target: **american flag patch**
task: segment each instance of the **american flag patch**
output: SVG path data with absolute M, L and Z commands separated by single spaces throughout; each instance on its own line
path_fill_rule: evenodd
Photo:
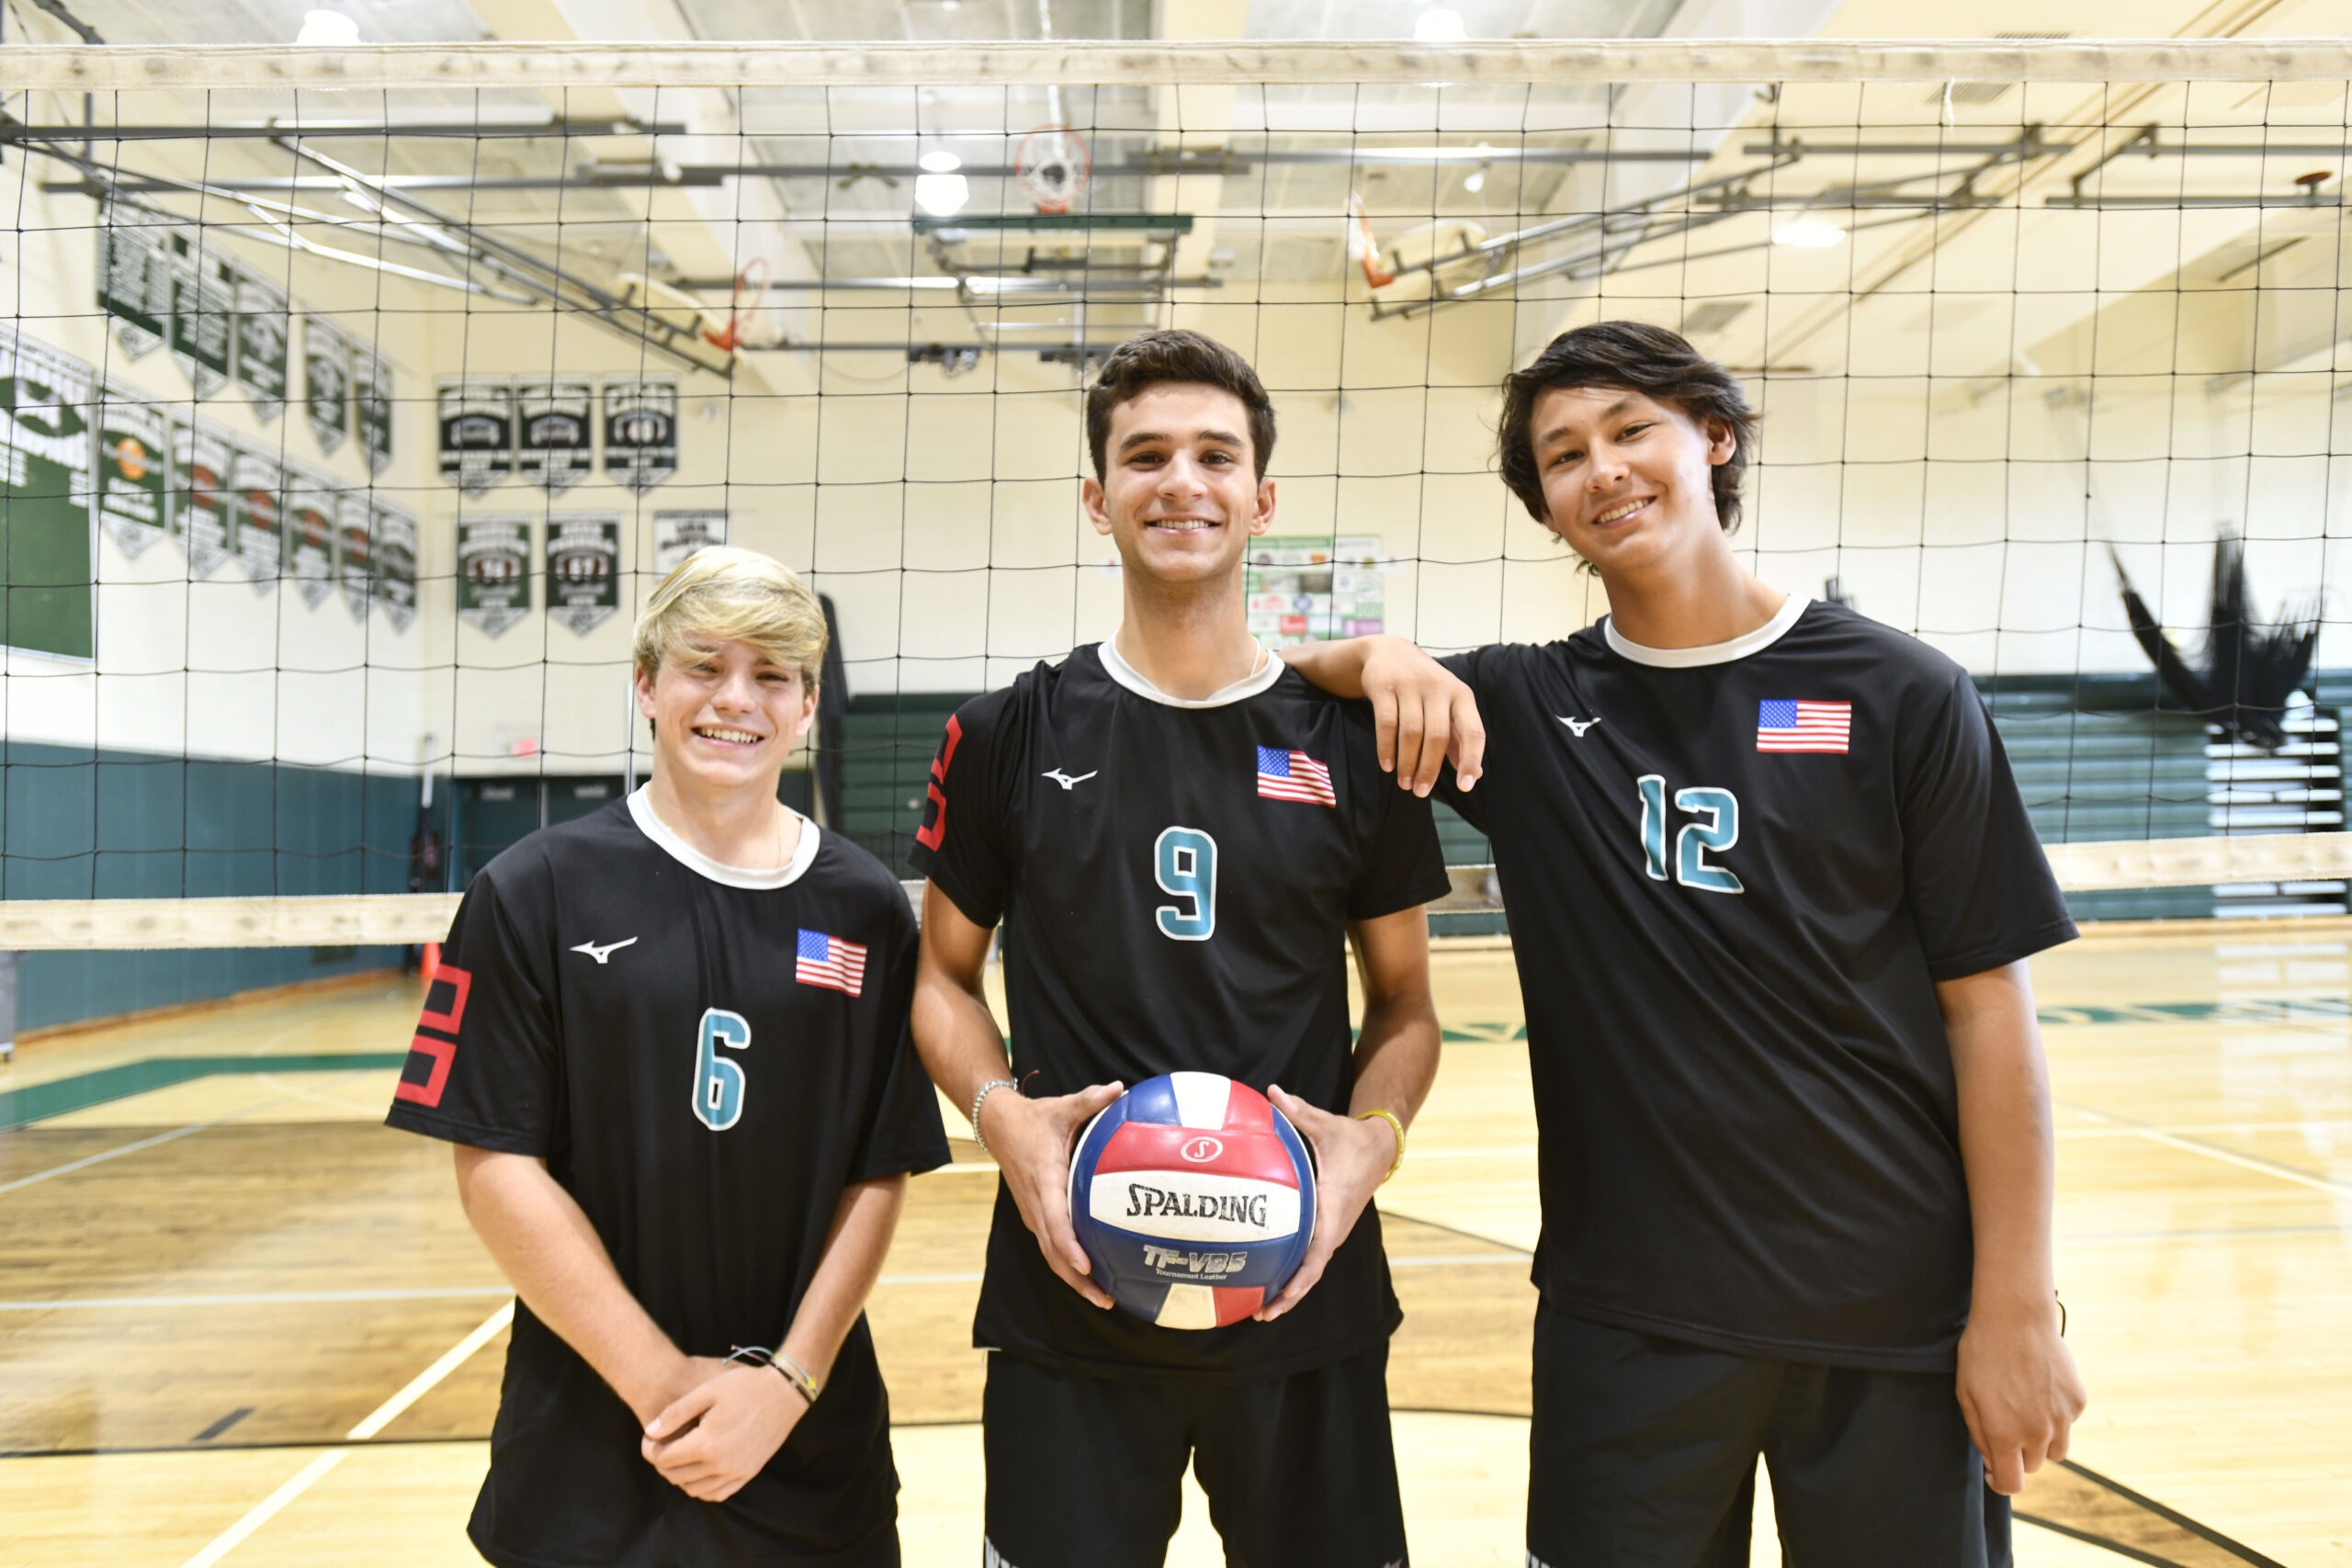
M 854 998 L 860 996 L 867 947 L 803 928 L 798 931 L 795 977 L 799 983 L 836 989 Z
M 1779 753 L 1802 752 L 1848 754 L 1851 722 L 1851 703 L 1790 700 L 1761 700 L 1756 741 L 1758 752 Z
M 1259 745 L 1257 750 L 1257 791 L 1259 797 L 1321 805 L 1336 808 L 1337 801 L 1329 769 L 1300 751 Z

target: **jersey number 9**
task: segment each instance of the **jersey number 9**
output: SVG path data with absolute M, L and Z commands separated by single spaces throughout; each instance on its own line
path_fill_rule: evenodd
M 1205 941 L 1214 933 L 1216 865 L 1216 845 L 1207 832 L 1173 825 L 1160 833 L 1155 846 L 1156 880 L 1159 889 L 1189 902 L 1161 905 L 1155 911 L 1159 931 L 1172 940 L 1190 942 Z
M 727 1010 L 707 1009 L 700 1021 L 693 1107 L 695 1116 L 713 1131 L 724 1131 L 734 1125 L 741 1113 L 746 1080 L 741 1066 L 717 1054 L 720 1045 L 739 1050 L 748 1047 L 752 1032 L 743 1017 Z

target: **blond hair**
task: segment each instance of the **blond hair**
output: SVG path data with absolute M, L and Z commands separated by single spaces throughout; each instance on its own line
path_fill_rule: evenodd
M 778 666 L 797 670 L 809 690 L 817 687 L 828 638 L 823 612 L 816 596 L 792 570 L 764 554 L 739 547 L 714 546 L 700 548 L 672 570 L 654 591 L 637 621 L 633 637 L 633 662 L 650 682 L 664 661 L 695 641 L 740 640 L 752 644 Z

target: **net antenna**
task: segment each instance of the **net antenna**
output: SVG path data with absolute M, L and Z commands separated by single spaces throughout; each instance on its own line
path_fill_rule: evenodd
M 1015 174 L 1039 214 L 1064 215 L 1084 193 L 1090 183 L 1092 166 L 1091 152 L 1083 138 L 1065 124 L 1049 124 L 1036 127 L 1024 135 L 1016 151 Z

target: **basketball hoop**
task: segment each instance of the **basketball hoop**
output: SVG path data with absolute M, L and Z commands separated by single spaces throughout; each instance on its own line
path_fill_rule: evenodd
M 742 267 L 734 279 L 730 305 L 724 325 L 716 329 L 706 326 L 703 335 L 707 342 L 723 352 L 731 352 L 740 347 L 756 347 L 767 344 L 751 342 L 753 320 L 764 310 L 769 266 L 764 256 L 755 256 Z
M 1091 152 L 1084 140 L 1065 125 L 1052 124 L 1034 129 L 1023 137 L 1016 151 L 1015 172 L 1039 214 L 1066 214 L 1089 184 L 1091 165 Z
M 1360 263 L 1370 288 L 1377 289 L 1395 282 L 1395 274 L 1381 265 L 1378 247 L 1374 238 L 1365 206 L 1360 195 L 1351 190 L 1348 197 L 1347 211 L 1351 222 L 1349 242 L 1350 254 Z

